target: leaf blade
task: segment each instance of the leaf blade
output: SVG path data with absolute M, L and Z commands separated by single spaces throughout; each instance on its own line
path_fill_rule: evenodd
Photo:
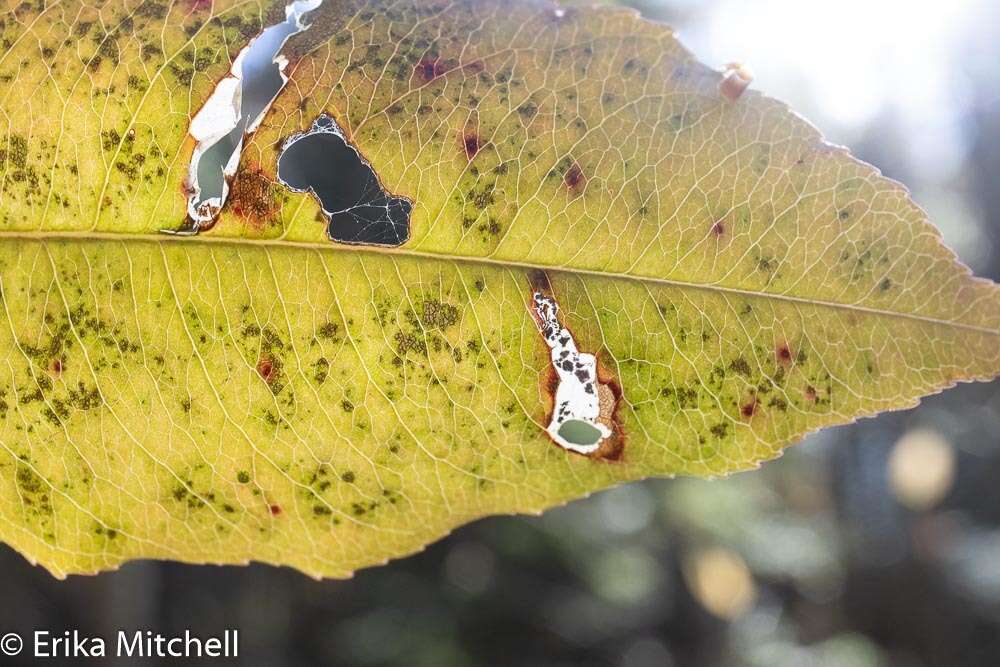
M 720 475 L 756 466 L 811 430 L 902 407 L 961 379 L 992 379 L 1000 368 L 1000 291 L 968 276 L 902 188 L 834 147 L 781 104 L 750 92 L 734 105 L 718 95 L 719 75 L 695 63 L 666 30 L 619 11 L 555 13 L 548 3 L 401 4 L 393 15 L 366 15 L 377 3 L 328 2 L 313 31 L 301 34 L 291 83 L 243 156 L 244 186 L 214 231 L 189 240 L 155 235 L 182 213 L 186 120 L 259 22 L 257 5 L 217 3 L 219 22 L 176 12 L 143 17 L 121 4 L 35 18 L 8 54 L 23 54 L 47 33 L 68 34 L 87 20 L 120 27 L 132 15 L 134 40 L 114 29 L 86 43 L 108 59 L 112 39 L 126 67 L 65 62 L 63 81 L 31 69 L 23 80 L 43 92 L 26 104 L 7 96 L 6 217 L 0 243 L 7 379 L 0 428 L 0 537 L 57 574 L 98 571 L 139 556 L 198 562 L 265 562 L 291 565 L 316 576 L 336 576 L 413 551 L 463 523 L 488 514 L 538 511 L 609 485 L 651 475 Z M 311 199 L 274 190 L 274 144 L 323 110 L 340 119 L 389 189 L 414 199 L 413 240 L 398 250 L 347 248 L 326 242 Z M 550 410 L 549 357 L 529 307 L 532 274 L 544 269 L 568 327 L 621 389 L 622 458 L 614 463 L 573 455 L 551 444 L 544 432 Z M 113 85 L 131 87 L 129 68 L 164 24 L 164 40 L 148 88 L 120 107 L 90 103 Z M 80 116 L 71 132 L 60 120 Z

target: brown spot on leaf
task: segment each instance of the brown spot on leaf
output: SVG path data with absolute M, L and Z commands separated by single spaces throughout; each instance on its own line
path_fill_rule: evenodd
M 621 461 L 623 456 L 626 442 L 626 436 L 620 412 L 623 396 L 620 384 L 605 368 L 599 361 L 597 366 L 598 374 L 598 390 L 600 402 L 600 415 L 598 421 L 611 430 L 611 435 L 603 441 L 597 451 L 592 454 L 592 458 L 610 461 Z
M 277 378 L 280 372 L 279 366 L 277 361 L 268 356 L 264 355 L 257 361 L 256 369 L 261 378 L 265 380 L 268 384 L 272 384 Z
M 447 63 L 439 58 L 433 59 L 425 58 L 420 60 L 415 69 L 417 76 L 425 82 L 430 82 L 439 77 L 445 74 L 452 69 Z
M 246 223 L 258 229 L 263 228 L 266 224 L 273 223 L 278 207 L 274 182 L 266 176 L 262 170 L 256 165 L 247 165 L 238 172 L 231 182 L 228 200 L 228 206 L 232 212 Z
M 793 359 L 793 354 L 787 343 L 782 343 L 776 349 L 776 357 L 778 361 L 783 364 L 790 364 Z
M 564 181 L 567 187 L 575 191 L 582 189 L 585 179 L 585 177 L 581 168 L 575 161 L 566 171 L 564 175 Z
M 434 61 L 424 59 L 420 61 L 416 66 L 415 69 L 416 74 L 423 80 L 426 82 L 432 81 L 435 76 L 435 66 Z
M 532 292 L 539 292 L 546 295 L 550 295 L 552 291 L 551 285 L 547 274 L 544 270 L 538 269 L 533 269 L 528 272 L 528 278 Z M 531 294 L 529 296 L 529 303 L 532 299 Z M 530 309 L 534 312 L 533 304 Z
M 744 417 L 749 419 L 756 413 L 758 405 L 758 401 L 756 397 L 757 396 L 753 396 L 741 406 L 741 413 Z
M 276 504 L 271 504 L 268 509 L 272 516 L 277 516 L 282 513 L 282 509 L 280 505 Z
M 724 221 L 721 220 L 714 223 L 711 228 L 711 232 L 717 237 L 722 237 L 725 233 L 726 229 Z
M 481 147 L 479 137 L 475 134 L 466 134 L 463 139 L 463 143 L 466 155 L 471 160 L 478 153 Z
M 483 147 L 483 143 L 480 137 L 479 120 L 479 115 L 477 110 L 473 109 L 466 121 L 462 131 L 461 140 L 462 146 L 466 154 L 467 158 L 471 161 Z

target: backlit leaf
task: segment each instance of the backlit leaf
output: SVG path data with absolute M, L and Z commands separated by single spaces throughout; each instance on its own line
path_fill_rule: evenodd
M 246 147 L 220 220 L 195 237 L 162 234 L 185 224 L 187 172 L 194 146 L 188 124 L 251 37 L 283 16 L 282 3 L 222 0 L 39 1 L 10 4 L 2 20 L 0 144 L 0 285 L 5 318 L 0 333 L 0 538 L 56 574 L 105 570 L 132 558 L 167 558 L 190 562 L 287 564 L 314 575 L 337 576 L 414 551 L 464 522 L 496 513 L 536 512 L 622 481 L 675 474 L 716 476 L 754 467 L 813 430 L 902 407 L 962 380 L 992 380 L 1000 370 L 1000 289 L 968 275 L 902 187 L 833 146 L 779 102 L 723 84 L 724 76 L 697 63 L 665 28 L 616 9 L 559 8 L 546 2 L 327 0 L 285 48 L 291 79 Z M 409 240 L 394 248 L 333 243 L 315 197 L 286 189 L 275 176 L 279 146 L 326 113 L 369 162 L 386 191 L 413 202 Z M 558 303 L 560 323 L 599 370 L 606 440 L 589 457 L 560 448 L 547 435 L 557 377 L 538 324 L 535 292 Z

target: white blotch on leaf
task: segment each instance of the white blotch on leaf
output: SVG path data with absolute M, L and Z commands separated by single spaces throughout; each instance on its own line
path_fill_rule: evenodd
M 190 194 L 187 211 L 196 231 L 203 226 L 210 226 L 225 203 L 229 190 L 228 180 L 234 175 L 238 167 L 245 137 L 256 130 L 275 99 L 288 81 L 285 71 L 289 60 L 278 53 L 289 37 L 308 28 L 302 21 L 302 15 L 320 6 L 323 0 L 296 0 L 285 7 L 285 22 L 270 26 L 243 48 L 234 61 L 229 74 L 216 87 L 206 102 L 192 119 L 189 132 L 197 143 L 191 158 L 187 187 Z M 199 174 L 199 166 L 203 157 L 214 149 L 222 153 L 209 158 L 218 164 L 218 174 L 210 172 L 211 182 L 203 183 Z M 276 75 L 277 82 L 270 80 Z
M 555 300 L 536 291 L 533 296 L 534 308 L 539 329 L 550 350 L 551 361 L 559 380 L 555 393 L 555 403 L 552 418 L 546 430 L 555 442 L 566 449 L 584 454 L 591 454 L 598 450 L 603 440 L 611 435 L 611 430 L 601 419 L 601 395 L 609 391 L 605 387 L 603 393 L 597 377 L 597 363 L 594 355 L 580 352 L 569 330 L 562 326 L 558 320 L 559 307 Z

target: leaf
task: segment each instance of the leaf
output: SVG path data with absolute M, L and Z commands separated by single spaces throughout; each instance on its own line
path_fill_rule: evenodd
M 160 234 L 184 221 L 190 119 L 251 37 L 282 14 L 282 4 L 198 0 L 20 3 L 3 19 L 0 275 L 5 323 L 0 332 L 5 358 L 0 387 L 0 538 L 57 575 L 108 569 L 134 558 L 166 558 L 189 562 L 284 564 L 316 576 L 339 576 L 419 549 L 456 526 L 489 514 L 537 512 L 619 482 L 651 476 L 717 476 L 755 467 L 812 430 L 903 407 L 961 380 L 992 380 L 1000 370 L 1000 289 L 968 275 L 902 187 L 828 143 L 782 104 L 749 90 L 731 100 L 719 92 L 723 76 L 695 62 L 666 28 L 614 9 L 559 9 L 545 2 L 400 2 L 325 0 L 310 28 L 287 43 L 291 79 L 245 150 L 227 205 L 216 227 L 193 238 Z M 344 245 L 328 241 L 315 198 L 288 191 L 275 180 L 276 146 L 325 112 L 335 118 L 389 191 L 413 201 L 410 240 L 396 249 Z M 535 292 L 554 299 L 581 352 L 595 355 L 603 391 L 614 390 L 615 418 L 601 408 L 613 445 L 587 457 L 556 446 L 547 435 L 555 374 L 536 319 Z

